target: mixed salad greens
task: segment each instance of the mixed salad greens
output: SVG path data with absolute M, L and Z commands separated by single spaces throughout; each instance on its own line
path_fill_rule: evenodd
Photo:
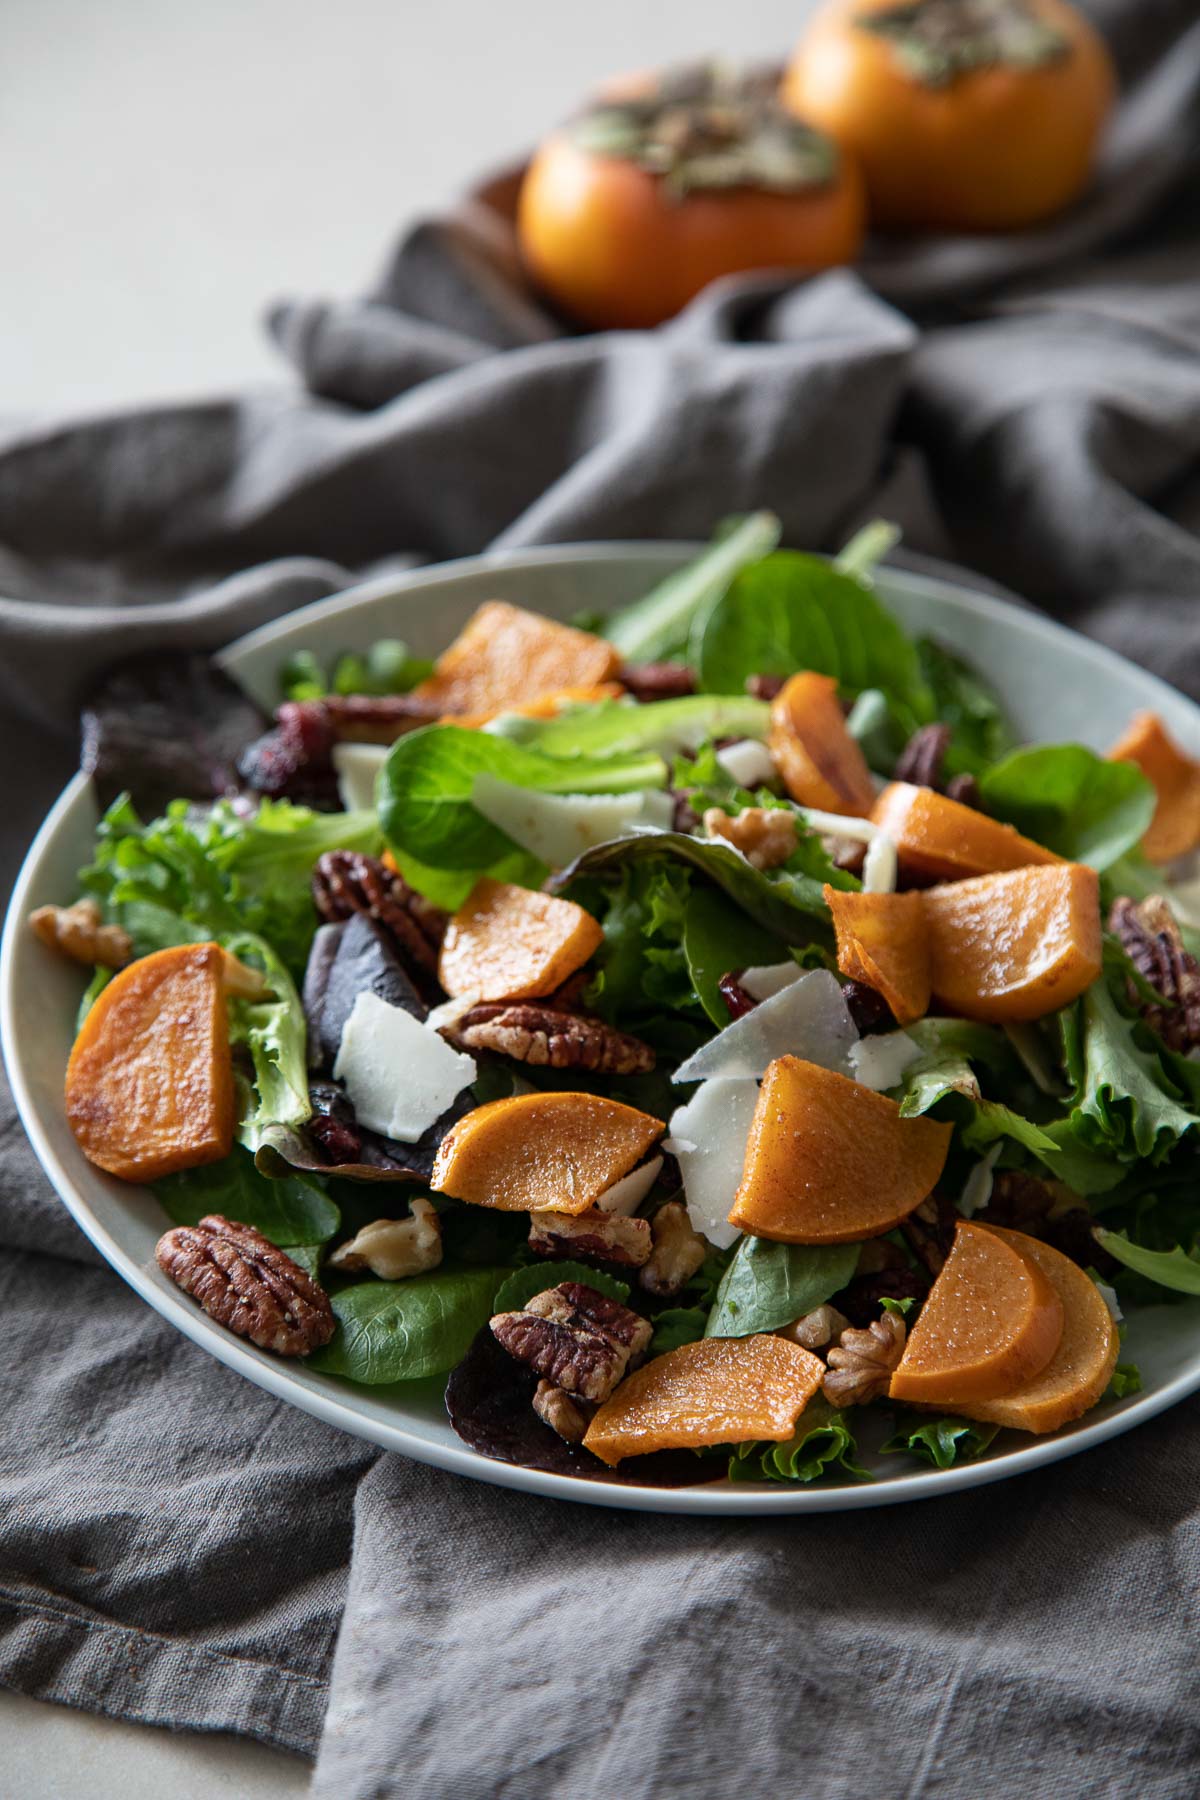
M 1074 744 L 1021 746 L 987 681 L 943 644 L 909 637 L 873 592 L 872 570 L 895 534 L 870 526 L 834 561 L 778 548 L 778 522 L 764 513 L 725 525 L 705 552 L 624 612 L 567 629 L 495 603 L 432 665 L 390 641 L 326 669 L 305 653 L 286 663 L 277 718 L 245 731 L 246 699 L 206 667 L 186 671 L 191 716 L 165 746 L 154 686 L 182 679 L 169 657 L 107 682 L 88 709 L 85 743 L 107 806 L 80 886 L 83 909 L 42 909 L 39 934 L 96 966 L 81 1006 L 67 1107 L 86 1152 L 102 1166 L 152 1185 L 176 1228 L 233 1220 L 283 1251 L 331 1313 L 308 1367 L 373 1387 L 449 1376 L 448 1409 L 459 1433 L 485 1453 L 611 1479 L 796 1481 L 865 1479 L 860 1444 L 946 1468 L 989 1452 L 1001 1424 L 994 1405 L 1054 1366 L 1065 1314 L 1040 1361 L 1013 1348 L 1007 1390 L 970 1378 L 938 1388 L 939 1320 L 963 1302 L 966 1252 L 1005 1253 L 1049 1307 L 1029 1241 L 1078 1268 L 1110 1313 L 1200 1292 L 1200 907 L 1188 883 L 1200 832 L 1200 770 L 1146 724 L 1116 759 Z M 208 1048 L 216 1136 L 155 1121 L 153 1158 L 139 1160 L 137 1106 L 96 1111 L 127 1083 L 133 975 L 179 946 L 218 946 L 232 1098 L 222 1127 L 221 1046 Z M 1137 1370 L 1116 1360 L 1114 1334 L 1092 1402 L 1137 1391 Z M 728 1417 L 724 1435 L 661 1426 L 669 1407 Z M 850 1149 L 903 1145 L 863 1184 Z M 907 1190 L 917 1120 L 936 1175 Z M 190 753 L 193 777 L 160 809 L 163 778 Z M 771 1104 L 793 1133 L 793 1171 L 771 1137 Z M 234 776 L 224 751 L 233 707 L 244 741 Z M 176 1015 L 156 998 L 157 1055 Z M 1165 822 L 1173 857 L 1149 861 Z

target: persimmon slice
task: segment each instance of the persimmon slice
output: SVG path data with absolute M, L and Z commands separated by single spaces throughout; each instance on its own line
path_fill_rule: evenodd
M 433 674 L 414 690 L 414 697 L 439 706 L 445 714 L 491 714 L 569 689 L 592 688 L 615 678 L 622 659 L 614 647 L 599 637 L 501 601 L 485 602 L 437 661 Z
M 790 677 L 771 704 L 768 748 L 791 798 L 800 804 L 837 813 L 864 816 L 870 812 L 875 798 L 874 784 L 860 746 L 847 729 L 837 694 L 837 684 L 831 677 L 808 671 Z
M 73 1133 L 89 1161 L 130 1182 L 150 1182 L 168 1174 L 225 1158 L 233 1147 L 234 1095 L 227 1011 L 224 952 L 215 942 L 171 947 L 134 961 L 114 977 L 93 1002 L 71 1052 L 66 1077 L 66 1111 Z
M 867 984 L 882 995 L 900 1026 L 912 1022 L 926 1014 L 930 999 L 930 954 L 921 893 L 912 891 L 899 893 L 845 892 L 826 886 L 823 895 L 833 917 L 839 970 L 850 979 Z
M 451 1128 L 438 1150 L 430 1187 L 460 1200 L 505 1211 L 547 1210 L 574 1215 L 584 1212 L 615 1182 L 628 1173 L 666 1130 L 662 1122 L 627 1105 L 585 1092 L 530 1093 L 499 1100 L 473 1110 Z
M 1031 1379 L 1051 1361 L 1064 1332 L 1064 1308 L 1058 1293 L 1036 1260 L 1024 1255 L 1017 1244 L 983 1226 L 963 1221 L 958 1224 L 952 1249 L 908 1335 L 904 1353 L 890 1381 L 890 1398 L 931 1405 L 960 1406 L 975 1400 L 994 1400 Z
M 1103 966 L 1098 874 L 1086 865 L 1062 863 L 1051 866 L 1034 866 L 933 887 L 923 894 L 933 990 L 942 1004 L 967 1018 L 998 1023 L 1035 1020 L 1070 1003 L 1096 979 Z
M 1056 1249 L 1022 1233 L 988 1227 L 1041 1271 L 1058 1295 L 1065 1319 L 1059 1344 L 1049 1362 L 1026 1383 L 991 1401 L 974 1401 L 959 1408 L 967 1417 L 1041 1435 L 1055 1430 L 1085 1413 L 1104 1396 L 1117 1361 L 1120 1343 L 1117 1328 L 1096 1285 L 1080 1267 Z
M 589 912 L 572 902 L 513 884 L 482 878 L 448 925 L 439 959 L 439 978 L 448 995 L 474 994 L 481 1002 L 548 996 L 588 960 L 603 940 L 602 928 Z
M 1157 804 L 1152 821 L 1140 845 L 1149 860 L 1163 864 L 1185 855 L 1200 846 L 1200 762 L 1190 756 L 1173 740 L 1159 716 L 1151 710 L 1136 714 L 1122 737 L 1107 753 L 1110 760 L 1130 761 L 1142 770 L 1156 790 Z
M 750 1132 L 742 1177 L 728 1222 L 751 1235 L 789 1243 L 828 1244 L 853 1242 L 891 1230 L 928 1196 L 942 1172 L 953 1127 L 925 1117 L 903 1119 L 897 1103 L 837 1073 L 786 1055 L 771 1063 L 763 1080 Z
M 897 781 L 884 789 L 875 802 L 869 816 L 895 843 L 901 869 L 910 882 L 953 881 L 1034 864 L 1056 863 L 1062 860 L 1051 851 L 1019 834 L 1014 828 L 925 787 Z
M 689 1343 L 658 1357 L 626 1378 L 594 1417 L 583 1440 L 585 1447 L 610 1466 L 628 1457 L 666 1449 L 703 1447 L 762 1439 L 782 1441 L 790 1437 L 803 1410 L 818 1389 L 826 1369 L 820 1358 L 773 1334 L 738 1339 L 709 1338 Z

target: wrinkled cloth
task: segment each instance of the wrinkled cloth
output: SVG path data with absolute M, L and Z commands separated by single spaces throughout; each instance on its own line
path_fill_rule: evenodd
M 1110 1445 L 1007 1485 L 895 1510 L 778 1520 L 651 1517 L 526 1498 L 383 1455 L 278 1403 L 204 1356 L 136 1300 L 82 1238 L 42 1176 L 4 1090 L 0 1095 L 0 1314 L 7 1325 L 0 1408 L 0 1681 L 34 1695 L 153 1724 L 232 1731 L 314 1755 L 318 1796 L 570 1800 L 800 1791 L 823 1796 L 1131 1793 L 1166 1800 L 1193 1791 L 1200 1749 L 1193 1644 L 1200 1556 L 1200 1402 L 1192 1401 Z M 859 273 L 725 281 L 658 332 L 572 336 L 523 284 L 513 246 L 511 177 L 407 232 L 371 293 L 356 302 L 280 301 L 268 324 L 298 380 L 272 391 L 63 422 L 0 425 L 0 750 L 11 779 L 0 834 L 6 877 L 75 761 L 74 708 L 88 679 L 119 656 L 165 644 L 210 647 L 372 572 L 486 549 L 592 538 L 705 537 L 722 514 L 770 505 L 795 545 L 830 548 L 875 512 L 899 519 L 909 550 L 971 566 L 1200 696 L 1200 21 L 1171 0 L 1110 0 L 1094 9 L 1121 59 L 1126 94 L 1093 192 L 1066 218 L 1016 237 L 872 244 Z

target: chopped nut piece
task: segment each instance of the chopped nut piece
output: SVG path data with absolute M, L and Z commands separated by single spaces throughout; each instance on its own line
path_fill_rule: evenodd
M 581 1442 L 589 1424 L 593 1409 L 581 1403 L 563 1389 L 544 1379 L 539 1381 L 532 1402 L 535 1413 L 566 1442 L 576 1444 Z
M 336 1325 L 327 1295 L 295 1262 L 252 1227 L 210 1214 L 193 1226 L 181 1226 L 165 1233 L 157 1245 L 156 1258 L 162 1271 L 219 1323 L 263 1349 L 287 1356 L 303 1356 L 330 1341 Z
M 864 1330 L 848 1327 L 827 1354 L 829 1369 L 822 1383 L 822 1392 L 831 1405 L 838 1407 L 866 1404 L 887 1392 L 891 1375 L 903 1353 L 906 1331 L 904 1319 L 888 1310 Z
M 825 1303 L 774 1333 L 812 1351 L 818 1351 L 839 1338 L 843 1332 L 850 1328 L 850 1321 L 833 1305 Z
M 444 1028 L 441 1034 L 463 1051 L 491 1050 L 529 1065 L 623 1075 L 649 1072 L 655 1065 L 655 1053 L 647 1044 L 590 1016 L 567 1010 L 553 1001 L 544 1003 L 493 1002 L 476 1005 Z
M 1164 898 L 1154 894 L 1138 904 L 1128 898 L 1116 899 L 1110 912 L 1109 927 L 1117 935 L 1140 974 L 1163 996 L 1164 1005 L 1141 999 L 1132 981 L 1127 984 L 1129 996 L 1150 1028 L 1158 1033 L 1170 1049 L 1183 1054 L 1200 1045 L 1200 963 L 1186 951 L 1178 926 Z
M 678 1294 L 703 1263 L 708 1252 L 708 1244 L 691 1226 L 686 1206 L 681 1201 L 671 1201 L 659 1208 L 652 1221 L 653 1250 L 639 1277 L 639 1283 L 649 1292 L 663 1297 Z
M 585 1257 L 640 1268 L 651 1255 L 652 1243 L 651 1227 L 647 1220 L 613 1215 L 593 1207 L 580 1215 L 570 1215 L 548 1210 L 535 1210 L 530 1213 L 529 1248 L 537 1254 L 551 1258 Z
M 649 1322 L 616 1301 L 583 1284 L 569 1281 L 533 1297 L 522 1310 L 494 1315 L 490 1328 L 503 1349 L 547 1380 L 574 1395 L 597 1402 L 606 1399 L 626 1373 L 643 1359 L 653 1332 Z
M 103 923 L 99 906 L 92 899 L 81 899 L 68 908 L 48 905 L 36 909 L 29 916 L 30 927 L 43 943 L 84 965 L 97 965 L 113 969 L 123 968 L 132 959 L 132 943 L 128 933 L 118 926 Z
M 781 808 L 747 807 L 734 818 L 719 808 L 707 808 L 703 816 L 703 827 L 709 837 L 724 839 L 743 854 L 753 867 L 762 870 L 774 868 L 787 861 L 796 849 L 798 838 L 796 820 L 790 812 Z
M 347 919 L 362 911 L 387 928 L 422 970 L 436 972 L 439 948 L 448 922 L 448 914 L 433 906 L 379 859 L 354 851 L 339 850 L 322 854 L 314 868 L 312 880 L 313 901 L 320 916 L 329 923 Z
M 383 1280 L 401 1280 L 427 1271 L 441 1264 L 443 1251 L 439 1218 L 436 1208 L 424 1197 L 415 1197 L 410 1204 L 410 1217 L 402 1220 L 380 1219 L 362 1228 L 355 1237 L 338 1247 L 328 1258 L 330 1266 L 345 1272 L 357 1272 L 365 1268 Z

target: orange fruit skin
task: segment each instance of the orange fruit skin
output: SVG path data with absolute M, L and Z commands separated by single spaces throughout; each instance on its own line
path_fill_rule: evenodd
M 787 195 L 748 187 L 723 191 L 695 190 L 675 200 L 661 178 L 625 160 L 584 151 L 564 134 L 554 134 L 539 147 L 524 178 L 518 204 L 518 233 L 524 261 L 535 282 L 572 317 L 595 330 L 652 328 L 673 316 L 715 278 L 753 270 L 818 270 L 853 261 L 860 249 L 864 224 L 864 199 L 859 173 L 844 155 L 831 184 Z
M 1136 714 L 1123 736 L 1108 752 L 1109 760 L 1133 762 L 1148 777 L 1157 792 L 1157 805 L 1151 824 L 1140 843 L 1147 859 L 1160 863 L 1172 862 L 1200 846 L 1200 762 L 1188 755 L 1171 737 L 1159 716 L 1151 710 Z
M 822 1381 L 826 1369 L 820 1358 L 775 1335 L 757 1335 L 739 1339 L 704 1338 L 663 1354 L 628 1376 L 597 1412 L 583 1440 L 585 1447 L 611 1467 L 626 1457 L 667 1449 L 704 1447 L 758 1440 L 784 1441 L 792 1435 L 796 1422 Z
M 895 781 L 884 788 L 875 801 L 869 816 L 895 843 L 902 872 L 912 883 L 948 882 L 1032 864 L 1062 862 L 1053 852 L 1019 834 L 1015 829 L 928 788 Z
M 475 1108 L 453 1127 L 438 1150 L 430 1186 L 465 1202 L 504 1211 L 549 1210 L 574 1215 L 584 1212 L 612 1184 L 630 1171 L 665 1131 L 664 1123 L 627 1105 L 585 1092 L 519 1094 Z
M 823 891 L 834 921 L 838 967 L 847 978 L 870 985 L 884 997 L 899 1025 L 913 1023 L 928 1011 L 931 989 L 929 942 L 922 894 L 914 891 L 891 893 L 845 892 L 826 885 Z
M 602 638 L 501 601 L 489 601 L 480 606 L 454 642 L 438 658 L 433 674 L 413 690 L 413 698 L 438 705 L 446 715 L 490 716 L 571 690 L 599 687 L 615 677 L 622 661 L 618 652 Z
M 742 1177 L 728 1221 L 750 1235 L 802 1245 L 847 1243 L 884 1233 L 900 1223 L 931 1192 L 944 1167 L 953 1126 L 924 1117 L 902 1119 L 897 1103 L 839 1074 L 788 1055 L 771 1062 L 761 1087 L 748 1141 Z
M 439 958 L 439 980 L 449 996 L 475 994 L 481 1002 L 547 996 L 586 963 L 603 940 L 602 928 L 591 914 L 571 901 L 486 877 L 481 879 L 448 924 Z
M 65 1087 L 66 1111 L 71 1128 L 89 1162 L 129 1182 L 150 1182 L 177 1171 L 224 1159 L 232 1150 L 235 1115 L 232 1064 L 221 947 L 210 942 L 168 948 L 130 963 L 96 997 L 80 1030 L 69 1059 Z
M 963 1220 L 958 1224 L 953 1247 L 909 1333 L 902 1359 L 891 1377 L 890 1398 L 929 1405 L 958 1407 L 968 1402 L 994 1400 L 1033 1378 L 1050 1363 L 1064 1332 L 1064 1308 L 1058 1292 L 1037 1261 L 1008 1240 L 1021 1234 L 998 1234 Z
M 771 703 L 768 748 L 791 798 L 802 805 L 853 816 L 868 816 L 875 802 L 875 788 L 863 752 L 847 728 L 837 694 L 837 683 L 830 677 L 806 670 L 791 677 Z
M 855 15 L 890 10 L 904 0 L 832 0 L 815 15 L 788 65 L 780 94 L 786 106 L 805 121 L 825 131 L 858 160 L 866 181 L 872 222 L 884 227 L 990 232 L 1030 226 L 1057 213 L 1077 198 L 1088 182 L 1099 140 L 1116 98 L 1115 74 L 1105 42 L 1082 14 L 1063 0 L 1030 0 L 1037 17 L 1063 34 L 1070 48 L 1064 58 L 1035 67 L 992 66 L 961 73 L 943 86 L 929 86 L 907 71 L 892 44 L 855 24 Z
M 969 1418 L 1041 1435 L 1056 1430 L 1084 1414 L 1104 1396 L 1119 1356 L 1119 1333 L 1101 1295 L 1087 1274 L 1061 1252 L 1024 1234 L 989 1226 L 996 1235 L 1018 1249 L 1028 1262 L 1036 1264 L 1057 1292 L 1065 1317 L 1060 1342 L 1049 1362 L 1026 1383 L 991 1401 L 974 1401 L 958 1408 Z
M 1036 1020 L 1072 1002 L 1099 976 L 1103 962 L 1098 874 L 1087 865 L 1062 863 L 1018 869 L 931 888 L 923 893 L 933 991 L 943 1005 L 967 1018 L 998 1023 Z

